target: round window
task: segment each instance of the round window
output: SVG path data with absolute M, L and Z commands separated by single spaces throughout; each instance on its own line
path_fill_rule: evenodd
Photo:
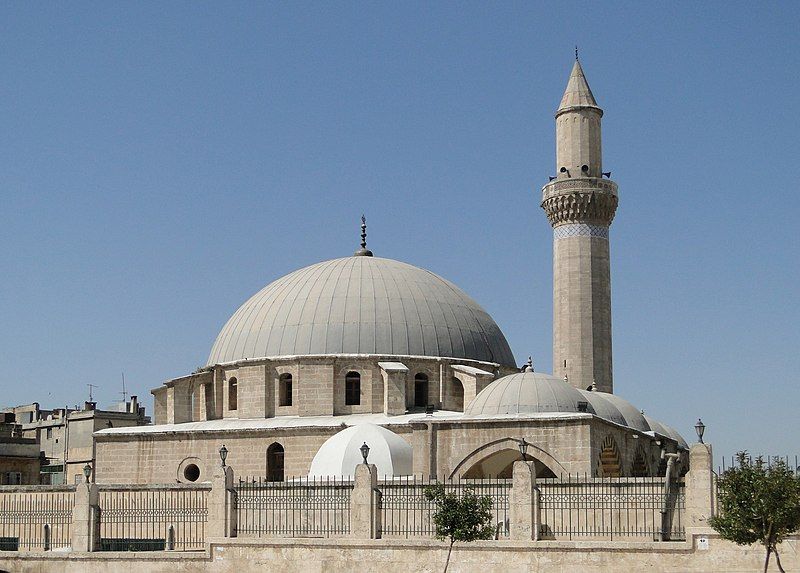
M 200 470 L 198 466 L 194 464 L 188 464 L 184 469 L 183 473 L 184 477 L 187 481 L 194 482 L 198 480 L 200 476 Z

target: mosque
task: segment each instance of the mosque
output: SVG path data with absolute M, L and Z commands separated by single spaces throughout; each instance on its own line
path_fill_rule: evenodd
M 601 124 L 602 116 L 577 57 L 556 115 L 556 173 L 543 188 L 541 205 L 553 229 L 553 375 L 535 372 L 530 360 L 520 368 L 499 326 L 484 309 L 457 286 L 430 271 L 402 262 L 375 256 L 367 247 L 363 218 L 361 247 L 351 256 L 325 261 L 298 270 L 269 284 L 240 307 L 218 334 L 205 367 L 154 389 L 154 425 L 96 431 L 96 482 L 133 484 L 208 481 L 223 443 L 228 451 L 227 463 L 241 476 L 260 476 L 276 482 L 296 476 L 350 475 L 362 456 L 357 448 L 366 442 L 381 476 L 419 475 L 444 478 L 510 477 L 512 463 L 523 455 L 534 463 L 538 478 L 580 473 L 595 476 L 662 476 L 665 453 L 678 453 L 685 459 L 687 444 L 673 428 L 651 418 L 613 392 L 609 231 L 618 203 L 617 186 L 602 169 Z

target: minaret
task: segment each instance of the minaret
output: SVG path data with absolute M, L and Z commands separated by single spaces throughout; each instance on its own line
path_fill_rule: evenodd
M 612 367 L 611 305 L 609 247 L 609 230 L 618 202 L 617 185 L 602 173 L 601 128 L 602 110 L 598 106 L 589 87 L 576 53 L 576 60 L 556 115 L 556 175 L 543 189 L 542 205 L 553 228 L 553 260 L 554 270 L 553 373 L 560 378 L 566 376 L 573 386 L 584 389 L 596 384 L 597 391 L 613 392 Z

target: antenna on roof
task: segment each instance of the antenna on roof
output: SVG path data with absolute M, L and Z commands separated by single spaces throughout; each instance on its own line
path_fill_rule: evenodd
M 87 385 L 89 388 L 89 402 L 93 402 L 93 388 L 98 388 L 99 386 L 89 383 Z
M 122 400 L 123 402 L 127 402 L 127 397 L 128 393 L 126 392 L 125 385 L 125 381 L 124 372 L 122 372 L 122 390 L 121 392 L 122 396 Z

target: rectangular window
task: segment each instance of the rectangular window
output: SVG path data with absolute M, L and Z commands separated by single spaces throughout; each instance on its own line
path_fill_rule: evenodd
M 360 380 L 356 380 L 348 379 L 346 381 L 345 404 L 348 405 L 360 405 Z
M 279 406 L 292 406 L 292 382 L 291 378 L 280 380 L 279 395 Z
M 52 439 L 53 430 L 52 427 L 48 427 L 46 433 L 47 439 Z
M 236 378 L 231 378 L 229 382 L 229 391 L 228 410 L 237 410 L 238 406 L 238 382 Z
M 22 480 L 21 477 L 22 476 L 21 472 L 7 472 L 5 475 L 5 485 L 21 485 Z

